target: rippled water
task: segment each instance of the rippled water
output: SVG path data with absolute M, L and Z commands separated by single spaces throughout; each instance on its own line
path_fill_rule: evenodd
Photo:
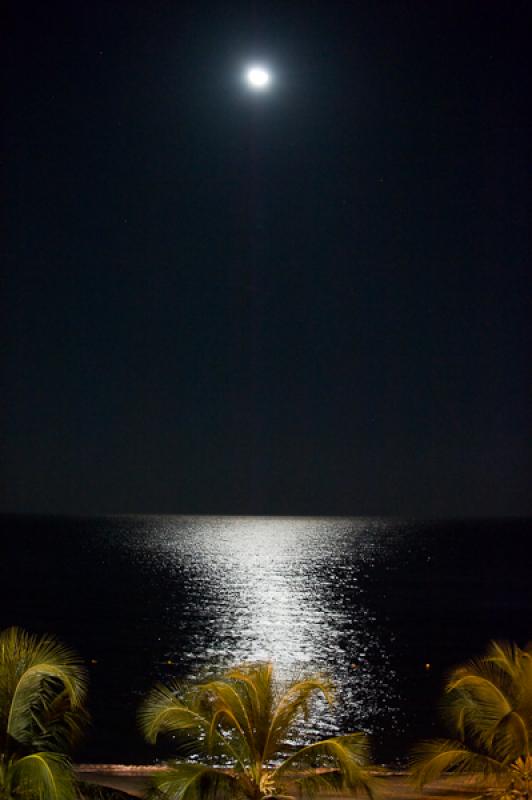
M 87 747 L 87 757 L 128 760 L 153 757 L 135 732 L 134 707 L 153 680 L 171 675 L 187 678 L 243 661 L 273 659 L 282 678 L 303 670 L 328 671 L 338 687 L 338 703 L 334 713 L 321 713 L 309 722 L 309 734 L 361 728 L 374 734 L 378 758 L 390 761 L 419 730 L 429 736 L 442 674 L 454 663 L 482 648 L 490 637 L 526 638 L 532 604 L 522 559 L 507 553 L 527 543 L 527 522 L 411 523 L 377 519 L 194 517 L 117 517 L 86 520 L 19 518 L 2 521 L 17 531 L 13 560 L 3 580 L 2 624 L 20 623 L 33 630 L 51 630 L 76 646 L 91 663 L 95 731 Z
M 132 560 L 140 559 L 151 574 L 162 572 L 179 586 L 179 602 L 170 594 L 164 610 L 166 630 L 171 633 L 162 659 L 174 661 L 187 676 L 194 677 L 200 668 L 213 671 L 240 661 L 273 660 L 280 676 L 287 678 L 301 670 L 331 671 L 341 694 L 339 700 L 345 717 L 373 716 L 375 725 L 379 716 L 386 717 L 386 724 L 395 724 L 393 673 L 389 665 L 388 643 L 377 627 L 375 616 L 365 604 L 360 579 L 375 567 L 379 523 L 321 519 L 223 518 L 168 519 L 159 521 L 155 531 L 151 520 L 147 520 L 142 528 L 120 542 L 120 549 L 126 547 Z M 378 549 L 381 558 L 385 555 L 382 541 Z M 326 728 L 336 727 L 329 716 Z

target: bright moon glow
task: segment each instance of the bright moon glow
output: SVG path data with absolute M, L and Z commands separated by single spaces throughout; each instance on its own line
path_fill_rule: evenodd
M 270 83 L 271 78 L 269 72 L 264 68 L 259 66 L 255 66 L 247 69 L 246 77 L 248 84 L 255 89 L 265 89 Z

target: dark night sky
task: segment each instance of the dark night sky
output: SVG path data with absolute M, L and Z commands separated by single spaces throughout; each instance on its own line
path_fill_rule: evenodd
M 184 2 L 93 0 L 81 3 L 10 2 L 4 7 L 2 59 L 6 88 L 3 173 L 8 198 L 3 249 L 1 381 L 2 387 L 0 508 L 5 511 L 92 513 L 116 512 L 471 515 L 532 514 L 530 239 L 530 3 L 422 1 Z M 273 66 L 278 80 L 268 95 L 252 95 L 239 84 L 242 65 L 258 57 Z

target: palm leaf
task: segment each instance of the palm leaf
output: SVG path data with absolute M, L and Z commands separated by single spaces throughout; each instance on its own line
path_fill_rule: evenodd
M 39 637 L 31 635 L 17 628 L 11 628 L 0 632 L 0 713 L 4 734 L 26 745 L 30 745 L 35 727 L 43 726 L 45 718 L 59 695 L 63 694 L 71 709 L 80 709 L 86 693 L 86 671 L 75 653 L 51 637 L 45 636 Z
M 270 726 L 275 689 L 273 677 L 273 667 L 270 662 L 242 665 L 229 670 L 224 677 L 233 684 L 242 698 L 247 711 L 247 716 L 252 725 L 253 735 L 251 739 L 248 738 L 248 743 L 253 753 L 253 758 L 258 759 L 263 751 Z
M 458 740 L 438 740 L 422 743 L 414 755 L 414 775 L 419 785 L 426 783 L 447 772 L 476 774 L 486 779 L 496 779 L 506 775 L 511 782 L 511 771 L 521 756 L 526 761 L 529 752 L 530 730 L 532 722 L 532 661 L 529 650 L 521 650 L 517 645 L 504 642 L 492 642 L 485 656 L 475 659 L 453 671 L 446 688 L 446 716 L 452 730 L 458 736 Z
M 506 764 L 514 761 L 519 757 L 528 755 L 529 747 L 529 740 L 527 727 L 525 721 L 519 714 L 514 711 L 510 711 L 507 715 L 500 720 L 494 728 L 488 743 L 488 749 L 492 752 L 496 759 Z
M 339 788 L 355 791 L 362 788 L 371 798 L 374 791 L 375 782 L 365 768 L 369 759 L 369 747 L 367 737 L 362 733 L 354 733 L 324 740 L 305 746 L 284 760 L 271 774 L 276 783 L 285 778 L 293 771 L 303 771 L 303 777 L 299 779 L 304 782 L 308 790 L 312 790 L 312 786 L 324 785 L 333 790 Z M 315 772 L 308 772 L 309 768 Z
M 210 721 L 195 709 L 183 702 L 177 694 L 177 685 L 166 686 L 159 683 L 147 696 L 139 709 L 138 718 L 142 731 L 149 742 L 154 744 L 159 735 L 171 732 L 192 734 L 200 739 L 204 739 L 209 729 Z
M 475 710 L 480 724 L 488 726 L 511 711 L 511 705 L 506 695 L 495 683 L 484 677 L 477 675 L 463 675 L 448 684 L 447 691 L 451 706 L 455 701 L 460 707 L 466 699 L 470 698 L 470 710 Z
M 39 732 L 32 737 L 32 746 L 39 750 L 51 750 L 59 752 L 67 752 L 80 742 L 90 721 L 90 717 L 87 711 L 82 707 L 72 708 L 68 697 L 64 691 L 54 699 L 38 721 Z
M 331 704 L 333 700 L 332 688 L 330 682 L 324 678 L 308 678 L 291 685 L 283 692 L 275 707 L 263 749 L 262 758 L 266 761 L 276 754 L 286 739 L 297 718 L 301 715 L 308 717 L 310 703 L 316 694 L 322 694 L 327 703 Z
M 421 743 L 413 753 L 411 765 L 413 779 L 419 788 L 437 779 L 446 773 L 476 773 L 486 778 L 497 776 L 505 772 L 502 764 L 490 756 L 472 751 L 464 744 L 454 740 L 438 739 Z
M 36 800 L 75 800 L 76 796 L 70 763 L 65 757 L 55 753 L 40 752 L 25 756 L 11 763 L 9 770 L 9 783 L 12 794 L 17 795 L 28 796 Z
M 236 797 L 242 793 L 237 779 L 222 770 L 199 764 L 185 763 L 176 763 L 167 770 L 153 777 L 152 784 L 155 796 L 176 800 L 223 800 Z
M 257 724 L 251 713 L 250 704 L 246 702 L 247 690 L 242 697 L 242 687 L 224 679 L 220 679 L 199 685 L 196 690 L 198 701 L 208 714 L 212 715 L 208 741 L 211 749 L 215 748 L 216 744 L 220 744 L 219 728 L 231 728 L 239 740 L 239 749 L 241 753 L 244 742 L 248 757 L 253 760 L 257 757 L 256 743 Z
M 510 680 L 514 681 L 519 679 L 521 670 L 521 651 L 515 644 L 503 641 L 492 641 L 485 657 L 485 661 L 494 665 L 509 676 Z
M 332 699 L 331 688 L 325 679 L 317 677 L 300 680 L 283 690 L 274 682 L 272 664 L 252 664 L 234 668 L 215 680 L 197 684 L 186 692 L 174 685 L 155 687 L 143 703 L 139 715 L 144 734 L 149 741 L 155 742 L 159 733 L 171 731 L 189 735 L 196 756 L 205 758 L 205 763 L 179 763 L 157 776 L 154 785 L 155 794 L 177 800 L 197 800 L 202 796 L 244 795 L 251 798 L 278 797 L 286 785 L 298 780 L 305 791 L 320 786 L 327 788 L 363 789 L 371 796 L 373 789 L 373 782 L 364 767 L 368 758 L 367 739 L 362 733 L 333 738 L 304 747 L 273 769 L 274 757 L 285 743 L 287 734 L 300 714 L 305 714 L 314 695 L 320 691 L 328 701 Z

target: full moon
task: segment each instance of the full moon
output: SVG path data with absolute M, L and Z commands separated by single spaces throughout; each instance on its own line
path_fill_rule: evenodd
M 259 66 L 251 66 L 246 72 L 246 78 L 247 82 L 252 88 L 261 90 L 267 88 L 270 83 L 271 79 L 270 73 L 263 67 Z

